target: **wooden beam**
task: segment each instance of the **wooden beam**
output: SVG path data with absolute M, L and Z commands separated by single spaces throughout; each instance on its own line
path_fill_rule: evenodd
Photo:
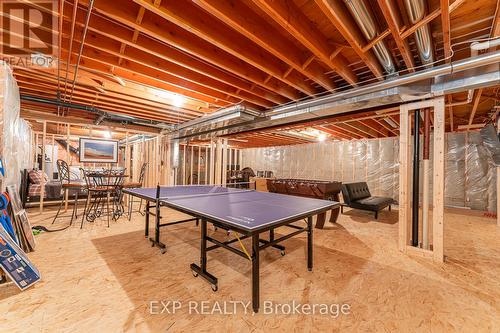
M 405 30 L 401 32 L 401 38 L 404 39 L 408 38 L 411 35 L 417 30 L 424 25 L 428 24 L 429 23 L 436 18 L 441 15 L 441 7 L 440 7 L 436 9 L 431 13 L 426 16 L 421 20 L 412 26 Z M 449 13 L 451 13 L 456 9 L 463 3 L 466 1 L 464 0 L 456 0 L 451 4 L 449 6 Z
M 111 96 L 101 95 L 99 100 L 95 100 L 95 95 L 85 92 L 80 89 L 75 89 L 73 101 L 92 106 L 98 109 L 109 110 L 111 114 L 124 114 L 137 117 L 138 118 L 159 120 L 166 122 L 176 123 L 180 121 L 186 121 L 201 115 L 188 112 L 182 115 L 178 114 L 181 111 L 177 111 L 177 115 L 174 111 L 162 110 L 156 109 L 145 104 L 136 103 L 131 101 L 121 101 Z M 20 78 L 16 76 L 20 88 L 23 93 L 30 95 L 36 95 L 41 97 L 45 96 L 52 97 L 48 99 L 57 100 L 57 92 L 56 87 L 27 79 Z M 22 104 L 33 104 L 38 102 L 32 101 L 28 101 L 22 100 Z
M 47 125 L 46 121 L 43 121 L 43 131 L 42 135 L 41 154 L 41 167 L 42 177 L 40 185 L 40 201 L 39 210 L 40 214 L 43 213 L 43 209 L 45 192 L 45 184 L 46 184 L 44 175 L 46 170 L 45 169 L 45 149 L 46 139 Z
M 399 11 L 394 6 L 394 2 L 391 0 L 378 0 L 378 4 L 387 23 L 388 27 L 405 63 L 406 67 L 410 72 L 414 72 L 414 59 L 411 53 L 410 47 L 408 41 L 401 38 L 400 33 L 400 27 L 402 26 L 401 19 L 399 15 Z
M 354 72 L 349 68 L 349 64 L 345 58 L 339 54 L 334 59 L 330 59 L 330 56 L 334 50 L 330 47 L 327 39 L 319 30 L 292 1 L 253 0 L 254 3 L 293 36 L 311 51 L 314 55 L 328 66 L 333 69 L 347 82 L 352 85 L 356 85 L 359 80 Z
M 125 53 L 120 53 L 120 42 L 101 35 L 90 35 L 85 39 L 86 47 L 90 47 L 100 52 L 115 56 L 143 66 L 148 72 L 143 72 L 146 74 L 151 71 L 159 71 L 172 77 L 175 77 L 182 80 L 169 81 L 172 83 L 185 81 L 189 86 L 189 83 L 203 87 L 208 91 L 212 90 L 225 95 L 218 95 L 208 94 L 211 96 L 222 99 L 226 99 L 228 95 L 234 98 L 247 100 L 251 103 L 264 107 L 270 107 L 275 104 L 259 96 L 243 91 L 238 92 L 238 88 L 205 75 L 155 55 L 130 46 Z M 132 64 L 123 64 L 118 61 L 116 65 L 127 69 Z M 76 39 L 80 38 L 80 31 L 78 31 Z M 65 40 L 68 36 L 64 35 Z
M 67 124 L 66 127 L 66 162 L 68 165 L 72 165 L 71 161 L 70 148 L 70 124 Z M 68 207 L 69 191 L 65 191 L 65 212 L 67 211 Z M 58 177 L 61 177 L 59 174 Z
M 410 195 L 411 165 L 411 156 L 408 148 L 411 146 L 411 127 L 409 115 L 409 110 L 406 105 L 400 105 L 400 130 L 399 173 L 399 204 L 398 241 L 399 250 L 406 253 L 407 246 L 409 243 L 409 234 L 408 221 L 411 217 L 410 200 Z
M 476 114 L 483 89 L 484 88 L 481 88 L 477 90 L 475 95 L 474 97 L 473 104 L 468 124 L 471 125 L 473 122 L 475 115 Z
M 67 124 L 76 125 L 84 127 L 93 124 L 93 121 L 87 121 L 80 118 L 72 117 L 68 116 L 62 117 L 56 115 L 43 112 L 33 111 L 26 108 L 21 108 L 20 116 L 25 119 L 32 120 L 42 120 L 47 122 L 51 122 L 57 124 Z M 102 129 L 109 129 L 121 131 L 128 131 L 134 133 L 143 133 L 158 134 L 160 131 L 160 129 L 145 126 L 135 125 L 127 125 L 117 124 L 109 122 L 104 121 L 99 125 L 94 125 L 94 127 Z
M 247 43 L 245 39 L 232 30 L 227 29 L 221 24 L 214 20 L 207 24 L 202 12 L 196 6 L 189 2 L 170 1 L 159 6 L 155 7 L 150 0 L 135 0 L 133 1 L 159 16 L 193 33 L 221 49 L 257 68 L 294 88 L 308 95 L 313 95 L 317 92 L 310 86 L 305 84 L 303 80 L 298 76 L 283 78 L 283 74 L 286 70 L 282 63 L 277 59 L 269 56 L 267 52 L 259 48 L 252 43 Z
M 445 106 L 444 97 L 441 97 L 435 100 L 434 109 L 434 130 L 433 137 L 434 141 L 433 164 L 433 171 L 434 175 L 433 180 L 433 216 L 432 220 L 433 225 L 432 229 L 433 237 L 433 257 L 435 261 L 443 262 L 444 258 L 444 203 L 445 181 Z
M 207 108 L 207 102 L 200 102 L 187 98 L 182 108 L 179 108 L 172 105 L 172 101 L 159 95 L 162 92 L 157 89 L 127 81 L 125 87 L 113 82 L 108 82 L 102 81 L 102 87 L 105 91 L 106 96 L 112 96 L 116 98 L 147 105 L 167 111 L 169 110 L 181 111 L 198 116 L 212 110 Z M 35 72 L 27 68 L 15 67 L 14 76 L 21 76 L 46 83 L 57 83 L 57 72 L 49 69 L 37 69 Z M 89 89 L 83 86 L 78 82 L 78 89 L 89 91 Z M 82 72 L 86 69 L 82 67 Z M 94 76 L 89 75 L 89 79 Z
M 453 132 L 454 130 L 454 124 L 453 99 L 451 94 L 447 96 L 447 102 L 446 106 L 448 109 L 449 114 L 449 118 L 450 132 Z
M 278 31 L 270 24 L 242 2 L 241 1 L 219 0 L 194 0 L 197 4 L 216 17 L 263 48 L 267 50 L 296 70 L 308 78 L 319 84 L 328 90 L 336 88 L 333 80 L 326 76 L 323 69 L 317 64 L 311 64 L 310 67 L 301 65 L 305 62 L 303 51 L 298 48 L 290 42 L 281 37 Z
M 135 61 L 129 58 L 129 61 L 120 65 L 118 63 L 118 52 L 112 53 L 95 48 L 91 45 L 86 43 L 86 46 L 81 55 L 81 59 L 87 59 L 104 65 L 113 67 L 113 70 L 117 75 L 122 76 L 132 73 L 132 76 L 140 74 L 156 81 L 157 80 L 169 86 L 167 90 L 199 100 L 215 104 L 219 101 L 230 103 L 236 103 L 240 101 L 224 93 L 220 93 L 212 88 L 193 82 L 189 82 L 182 77 L 178 77 L 159 67 L 155 67 L 155 64 L 145 59 L 141 61 Z M 74 53 L 72 59 L 78 55 Z
M 457 130 L 475 130 L 483 128 L 486 125 L 483 123 L 479 123 L 477 124 L 461 125 L 457 126 Z
M 340 2 L 331 0 L 315 0 L 315 2 L 321 10 L 337 29 L 361 59 L 368 67 L 375 77 L 382 79 L 383 75 L 382 69 L 380 65 L 372 51 L 367 52 L 363 52 L 362 45 L 365 44 L 364 39 L 357 25 L 353 20 L 351 15 L 346 11 L 345 7 Z
M 216 54 L 209 49 L 209 44 L 202 40 L 192 41 L 201 44 L 192 45 L 187 43 L 189 35 L 184 32 L 178 38 L 177 31 L 172 31 L 172 34 L 166 34 L 158 25 L 148 23 L 156 21 L 150 19 L 138 26 L 128 12 L 111 7 L 105 3 L 97 3 L 96 9 L 104 14 L 109 10 L 113 11 L 108 13 L 119 23 L 115 23 L 98 15 L 91 16 L 89 31 L 127 44 L 141 50 L 190 69 L 259 96 L 278 104 L 285 103 L 288 99 L 272 92 L 275 87 L 272 82 L 268 85 L 261 84 L 265 76 L 258 76 L 252 68 L 238 65 L 235 61 L 231 62 L 231 57 L 221 53 L 217 59 Z M 136 42 L 133 41 L 133 36 L 124 25 L 128 25 L 142 33 L 138 37 Z M 80 11 L 78 21 L 79 26 L 83 27 L 83 21 L 84 12 Z M 198 58 L 186 53 L 186 51 L 202 56 Z M 71 17 L 65 16 L 65 20 L 70 21 Z M 258 86 L 252 88 L 252 82 Z M 244 70 L 250 71 L 246 75 Z M 215 63 L 218 67 L 210 65 Z M 268 88 L 264 90 L 261 85 Z
M 374 46 L 388 36 L 392 32 L 388 29 L 385 30 L 385 31 L 381 33 L 373 39 L 366 45 L 362 48 L 362 51 L 366 53 L 367 52 Z

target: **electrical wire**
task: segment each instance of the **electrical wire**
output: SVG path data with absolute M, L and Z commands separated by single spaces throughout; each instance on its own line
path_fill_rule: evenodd
M 250 261 L 252 260 L 252 258 L 246 249 L 240 238 L 238 233 L 236 232 L 235 231 L 235 235 L 239 243 L 242 250 L 247 256 Z

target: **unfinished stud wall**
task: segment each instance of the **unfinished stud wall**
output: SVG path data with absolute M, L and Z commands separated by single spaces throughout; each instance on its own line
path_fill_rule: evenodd
M 388 196 L 398 200 L 399 184 L 399 142 L 397 137 L 365 140 L 337 141 L 265 148 L 252 148 L 243 150 L 243 160 L 242 167 L 250 167 L 255 171 L 271 170 L 277 178 L 296 178 L 341 181 L 345 183 L 361 181 L 366 181 L 373 195 Z M 466 133 L 446 133 L 445 176 L 445 205 L 487 211 L 496 211 L 496 172 L 489 156 L 481 141 L 479 132 L 470 132 Z M 432 143 L 429 170 L 424 170 L 421 160 L 420 173 L 422 182 L 424 172 L 432 172 Z M 432 185 L 429 192 L 432 196 Z

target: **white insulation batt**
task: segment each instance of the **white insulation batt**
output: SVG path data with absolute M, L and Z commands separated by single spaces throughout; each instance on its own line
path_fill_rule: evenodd
M 399 182 L 399 138 L 383 138 L 378 139 L 343 141 L 334 141 L 288 146 L 243 149 L 243 167 L 250 167 L 255 171 L 272 170 L 275 177 L 340 181 L 346 183 L 364 181 L 368 183 L 372 195 L 387 196 L 398 200 Z M 489 154 L 482 143 L 479 132 L 446 133 L 446 157 L 445 202 L 446 206 L 465 207 L 477 210 L 496 211 L 496 172 Z M 421 159 L 420 164 L 421 175 L 419 180 L 423 181 L 423 163 Z M 431 140 L 431 160 L 429 164 L 432 169 L 432 137 Z M 428 195 L 432 196 L 432 184 Z

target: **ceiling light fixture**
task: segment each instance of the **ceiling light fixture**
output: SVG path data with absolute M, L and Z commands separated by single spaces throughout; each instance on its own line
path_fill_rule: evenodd
M 172 98 L 172 104 L 177 107 L 180 107 L 184 105 L 185 101 L 185 99 L 183 95 L 177 94 L 173 94 Z
M 154 89 L 155 93 L 158 97 L 166 99 L 170 101 L 171 102 L 166 102 L 176 107 L 182 107 L 186 101 L 186 99 L 183 95 L 176 93 L 171 93 L 173 92 L 158 89 Z

